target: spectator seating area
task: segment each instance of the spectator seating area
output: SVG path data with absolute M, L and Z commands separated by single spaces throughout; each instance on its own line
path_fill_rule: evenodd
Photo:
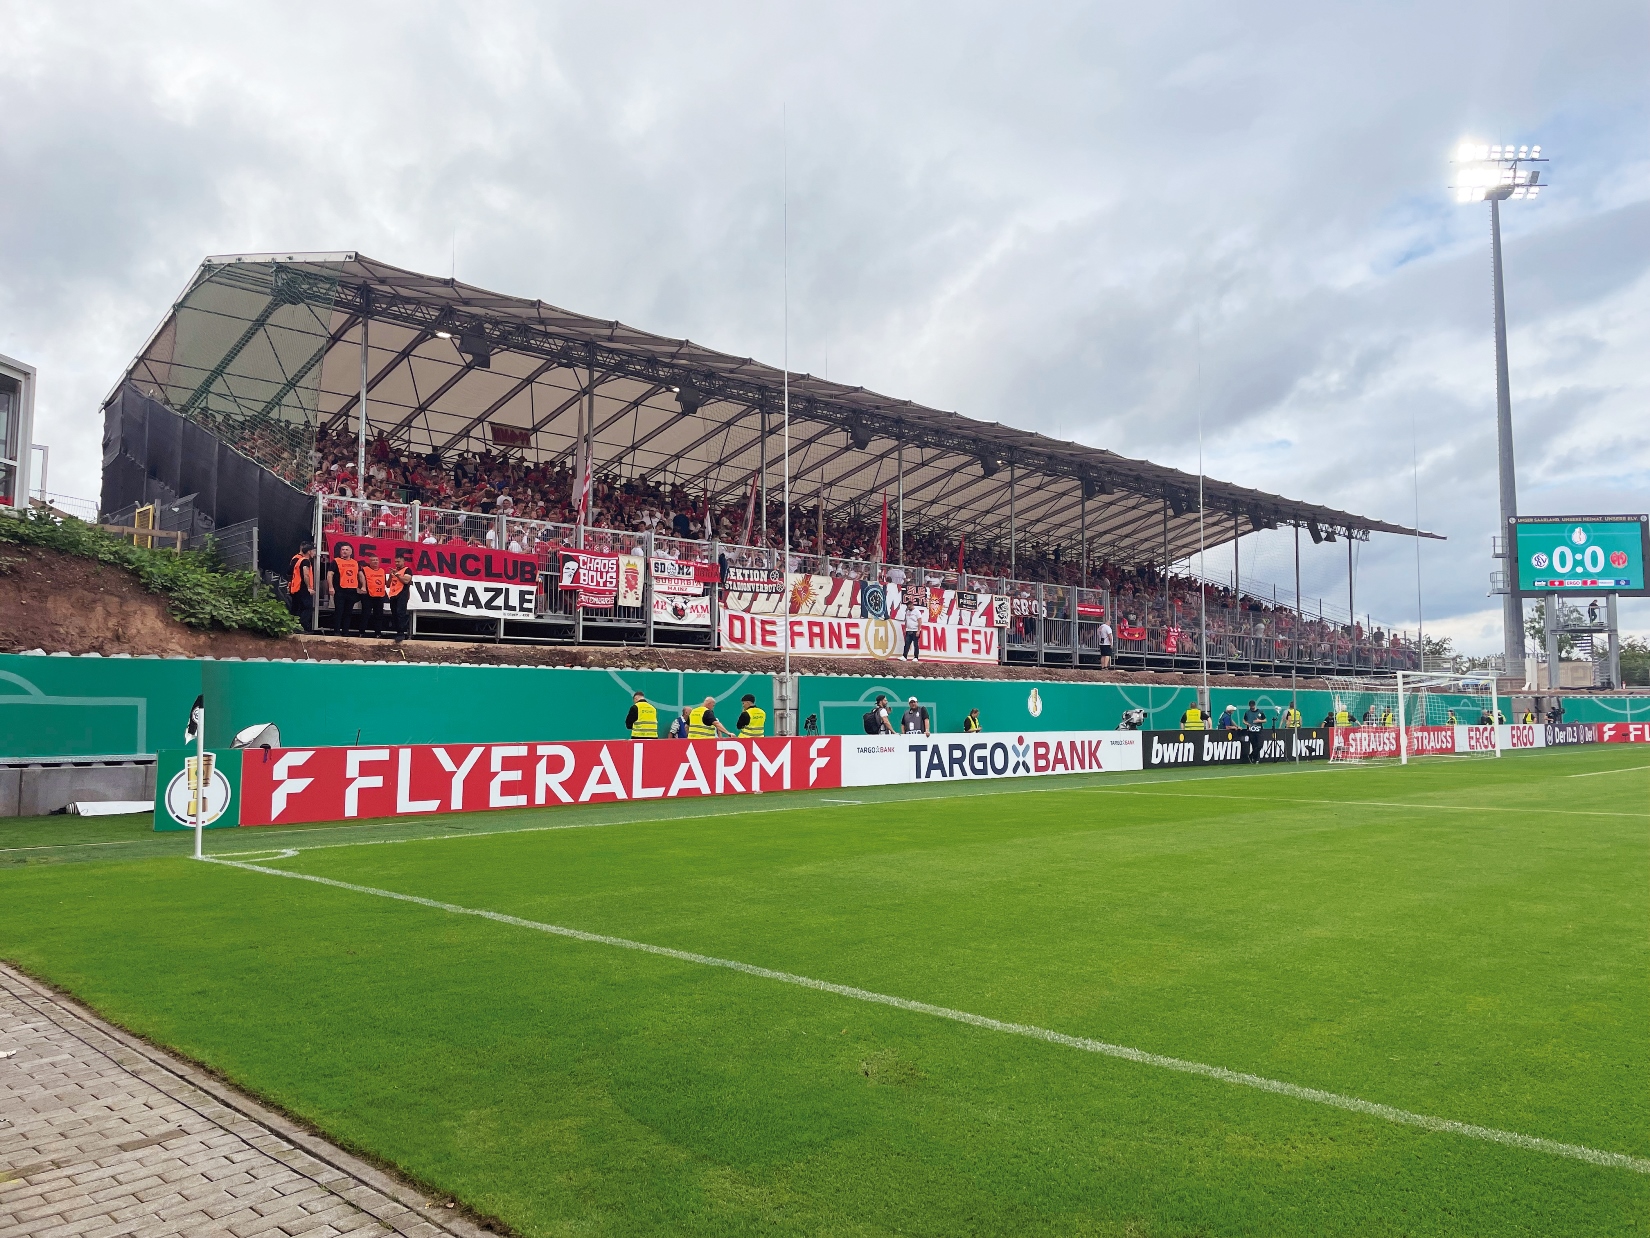
M 1386 671 L 1420 665 L 1410 636 L 1283 605 L 1154 567 L 1091 559 L 1083 588 L 1083 566 L 1061 547 L 1018 546 L 1012 560 L 999 548 L 968 543 L 960 573 L 957 541 L 944 531 L 908 522 L 903 565 L 886 567 L 876 561 L 881 513 L 841 514 L 804 504 L 793 506 L 789 571 L 852 579 L 900 578 L 913 585 L 965 589 L 1008 597 L 1013 618 L 1004 637 L 1007 660 L 1082 665 L 1098 660 L 1101 619 L 1112 623 L 1119 666 L 1183 668 L 1200 662 L 1199 635 L 1207 624 L 1209 663 L 1221 670 Z M 311 491 L 323 497 L 323 520 L 328 529 L 437 543 L 461 541 L 538 555 L 543 571 L 554 571 L 559 551 L 576 543 L 573 470 L 570 462 L 531 462 L 510 454 L 467 453 L 448 460 L 405 452 L 381 438 L 368 446 L 365 504 L 356 499 L 356 439 L 322 434 L 317 443 Z M 695 562 L 778 567 L 783 509 L 770 503 L 765 547 L 749 496 L 705 512 L 706 497 L 651 479 L 596 476 L 582 545 L 592 551 L 663 555 Z M 652 629 L 638 613 L 574 614 L 565 594 L 544 590 L 539 622 L 572 627 L 584 639 L 628 639 L 628 629 Z M 504 638 L 538 639 L 517 624 Z M 686 643 L 707 641 L 709 632 L 681 635 Z

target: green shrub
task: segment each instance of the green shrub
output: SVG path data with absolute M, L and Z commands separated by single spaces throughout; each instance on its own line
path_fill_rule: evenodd
M 0 542 L 24 546 L 39 546 L 130 570 L 146 588 L 166 598 L 171 615 L 188 626 L 205 629 L 245 630 L 269 636 L 281 636 L 297 631 L 300 626 L 273 591 L 259 591 L 253 572 L 225 568 L 211 544 L 203 551 L 182 551 L 142 548 L 76 519 L 62 519 L 36 509 L 10 518 L 0 517 Z

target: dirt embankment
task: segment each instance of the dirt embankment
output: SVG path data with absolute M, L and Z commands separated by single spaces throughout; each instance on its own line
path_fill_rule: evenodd
M 388 640 L 310 636 L 268 638 L 244 632 L 206 632 L 183 625 L 170 617 L 164 598 L 148 591 L 126 570 L 43 548 L 0 545 L 0 652 L 28 651 L 233 658 L 292 658 L 322 661 L 407 661 L 489 665 L 535 665 L 777 673 L 783 669 L 782 659 L 655 647 L 517 645 L 420 640 L 398 647 Z M 1195 676 L 1157 672 L 1106 672 L 1030 666 L 980 666 L 810 658 L 793 661 L 793 670 L 824 674 L 1040 680 L 1150 682 L 1170 685 L 1195 682 Z M 1220 676 L 1223 686 L 1278 686 L 1275 679 Z

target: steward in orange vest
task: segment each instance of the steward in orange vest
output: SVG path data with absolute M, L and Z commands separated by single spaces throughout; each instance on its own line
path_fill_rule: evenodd
M 292 556 L 288 601 L 289 609 L 299 621 L 304 631 L 312 631 L 314 615 L 315 559 L 313 543 L 305 539 L 299 552 Z
M 395 564 L 386 575 L 386 591 L 390 604 L 392 621 L 395 631 L 395 639 L 398 643 L 407 639 L 410 634 L 409 614 L 410 586 L 412 578 L 411 561 L 411 550 L 397 550 Z
M 366 635 L 369 620 L 371 624 L 371 634 L 380 639 L 383 634 L 384 604 L 387 596 L 386 573 L 379 563 L 376 551 L 370 548 L 363 548 L 360 568 L 362 603 L 362 634 Z
M 340 636 L 349 635 L 352 613 L 362 598 L 359 591 L 361 582 L 360 565 L 353 556 L 353 549 L 348 543 L 337 544 L 328 572 L 333 594 L 334 624 L 334 634 Z M 364 614 L 362 631 L 364 636 Z

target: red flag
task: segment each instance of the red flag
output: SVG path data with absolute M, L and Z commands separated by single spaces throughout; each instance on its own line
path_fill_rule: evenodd
M 888 559 L 888 499 L 885 493 L 883 497 L 880 532 L 879 537 L 879 551 L 878 556 L 879 562 L 886 563 Z
M 964 573 L 964 565 L 965 545 L 966 539 L 965 535 L 959 535 L 959 541 L 958 564 L 958 572 L 960 578 Z
M 758 473 L 753 473 L 745 516 L 744 527 L 741 539 L 741 544 L 750 546 L 755 513 L 758 490 Z

